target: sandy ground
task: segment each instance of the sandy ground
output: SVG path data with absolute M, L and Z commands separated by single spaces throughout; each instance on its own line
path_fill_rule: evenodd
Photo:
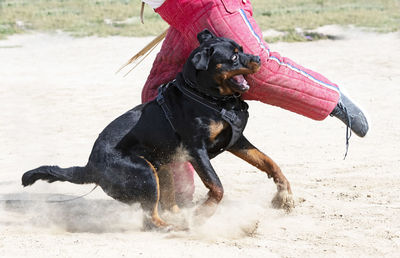
M 47 203 L 46 200 L 56 200 L 81 195 L 91 190 L 92 185 L 79 186 L 67 183 L 40 183 L 24 189 L 19 182 L 23 172 L 43 164 L 68 166 L 85 164 L 94 141 L 102 129 L 113 119 L 140 102 L 141 88 L 150 69 L 154 54 L 127 77 L 114 73 L 129 57 L 148 42 L 151 38 L 72 38 L 63 34 L 37 34 L 13 36 L 0 42 L 0 257 L 275 257 L 335 257 L 398 256 L 400 249 L 400 199 L 399 195 L 400 175 L 400 34 L 377 35 L 353 31 L 342 32 L 343 40 L 306 43 L 282 43 L 271 45 L 273 49 L 305 66 L 318 71 L 347 89 L 369 113 L 372 129 L 365 139 L 352 136 L 348 157 L 343 161 L 345 149 L 345 126 L 336 119 L 328 118 L 320 123 L 277 108 L 250 101 L 250 120 L 245 133 L 250 140 L 272 157 L 280 166 L 292 185 L 296 200 L 302 200 L 290 214 L 272 208 L 270 202 L 276 190 L 273 182 L 256 169 L 227 153 L 212 160 L 225 187 L 225 196 L 216 214 L 204 224 L 197 225 L 191 221 L 192 209 L 184 209 L 179 217 L 190 224 L 189 232 L 142 232 L 142 213 L 138 206 L 129 207 L 112 200 L 99 189 L 79 200 L 63 203 Z M 207 192 L 197 177 L 195 199 L 200 201 Z M 165 213 L 165 218 L 176 219 Z

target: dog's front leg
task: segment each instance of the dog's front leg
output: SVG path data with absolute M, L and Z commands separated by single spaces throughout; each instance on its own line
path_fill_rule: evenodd
M 286 178 L 281 171 L 278 165 L 269 157 L 265 154 L 260 151 L 254 146 L 242 135 L 236 143 L 228 150 L 235 155 L 246 161 L 252 165 L 263 171 L 267 173 L 268 177 L 270 178 L 272 177 L 274 181 L 277 186 L 278 191 L 274 198 L 273 197 L 272 203 L 275 208 L 282 208 L 289 211 L 294 207 L 294 203 L 291 189 L 289 181 Z
M 191 154 L 192 158 L 191 162 L 197 173 L 206 187 L 209 189 L 208 197 L 206 201 L 196 210 L 196 215 L 212 216 L 215 212 L 218 204 L 221 200 L 223 196 L 224 190 L 219 178 L 216 173 L 211 164 L 207 151 L 204 149 L 196 149 Z

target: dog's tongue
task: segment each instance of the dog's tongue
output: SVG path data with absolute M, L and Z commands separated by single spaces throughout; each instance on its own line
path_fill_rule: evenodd
M 236 75 L 231 78 L 235 81 L 235 82 L 240 88 L 240 90 L 244 91 L 249 89 L 249 86 L 243 75 Z

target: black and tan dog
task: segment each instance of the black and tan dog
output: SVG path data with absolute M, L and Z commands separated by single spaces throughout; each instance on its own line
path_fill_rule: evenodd
M 40 179 L 50 182 L 59 181 L 66 181 L 78 184 L 94 183 L 100 186 L 112 198 L 128 204 L 138 202 L 151 214 L 151 222 L 158 227 L 168 225 L 158 216 L 158 205 L 160 201 L 163 208 L 175 211 L 179 210 L 176 204 L 173 179 L 166 165 L 173 161 L 175 156 L 184 153 L 187 160 L 191 162 L 202 181 L 209 190 L 208 199 L 198 208 L 197 213 L 211 215 L 223 196 L 223 187 L 210 162 L 211 159 L 226 150 L 243 159 L 266 173 L 273 178 L 278 188 L 278 192 L 272 203 L 279 208 L 290 209 L 293 205 L 290 186 L 280 169 L 271 159 L 252 145 L 242 134 L 248 119 L 247 104 L 240 99 L 240 93 L 247 91 L 249 87 L 243 75 L 254 73 L 259 69 L 260 63 L 259 57 L 243 53 L 242 48 L 232 40 L 216 37 L 206 29 L 198 35 L 200 46 L 192 52 L 182 71 L 174 81 L 160 87 L 157 99 L 134 108 L 121 116 L 108 125 L 99 136 L 95 143 L 86 167 L 72 167 L 63 169 L 57 166 L 43 166 L 25 173 L 22 178 L 22 185 L 27 186 Z

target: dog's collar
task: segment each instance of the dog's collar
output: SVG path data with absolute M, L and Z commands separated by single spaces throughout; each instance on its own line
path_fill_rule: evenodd
M 179 138 L 179 133 L 174 125 L 174 118 L 172 113 L 166 102 L 164 95 L 168 87 L 172 85 L 176 87 L 181 93 L 190 99 L 212 110 L 220 115 L 222 119 L 228 123 L 231 127 L 232 133 L 230 141 L 226 147 L 221 150 L 227 149 L 233 145 L 237 141 L 241 135 L 244 128 L 242 119 L 244 117 L 238 117 L 234 110 L 228 110 L 218 105 L 214 102 L 212 102 L 195 93 L 197 92 L 192 91 L 177 80 L 174 80 L 166 84 L 161 85 L 158 90 L 158 94 L 156 100 L 159 105 L 162 109 L 166 118 L 171 126 L 175 133 Z M 248 114 L 247 111 L 248 107 L 247 103 L 243 102 L 244 104 L 242 111 L 245 111 L 246 115 L 244 125 L 247 121 Z
M 189 92 L 190 90 L 194 94 L 203 99 L 206 101 L 219 102 L 223 101 L 227 101 L 239 98 L 241 97 L 241 94 L 239 93 L 235 93 L 234 95 L 222 96 L 219 97 L 210 95 L 199 90 L 197 88 L 193 82 L 186 78 L 184 74 L 183 73 L 179 76 L 178 77 L 178 81 L 180 78 L 179 78 L 180 76 L 183 81 L 184 82 L 180 85 L 186 85 L 189 87 L 186 87 Z
M 177 80 L 171 81 L 184 95 L 197 102 L 211 109 L 220 114 L 222 118 L 232 125 L 237 123 L 237 116 L 233 110 L 228 110 L 220 106 L 217 101 L 222 101 L 222 99 L 212 99 L 204 97 L 204 94 L 203 94 L 191 86 L 187 87 L 184 82 L 187 82 L 182 75 L 177 77 Z M 243 111 L 247 111 L 249 105 L 245 104 Z M 229 99 L 230 101 L 238 97 L 230 96 Z M 184 80 L 182 83 L 182 79 Z

